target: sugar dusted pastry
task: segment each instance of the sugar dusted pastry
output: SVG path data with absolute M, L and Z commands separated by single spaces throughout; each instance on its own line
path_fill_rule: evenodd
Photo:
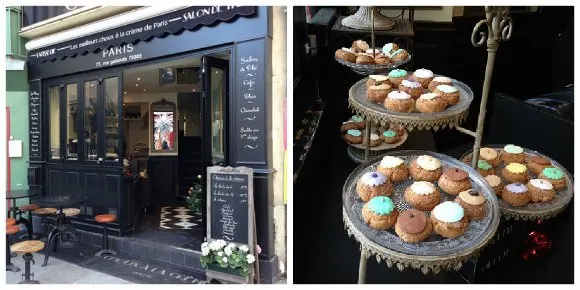
M 457 203 L 450 201 L 445 201 L 434 208 L 431 212 L 430 218 L 433 225 L 433 228 L 436 233 L 446 238 L 455 238 L 461 236 L 467 229 L 469 225 L 469 220 L 465 213 L 463 208 Z
M 474 189 L 470 189 L 465 191 L 460 192 L 454 201 L 460 205 L 464 210 L 465 215 L 467 215 L 470 220 L 481 220 L 485 217 L 487 209 L 486 205 L 486 201 L 485 197 Z
M 417 181 L 425 181 L 434 182 L 438 180 L 442 173 L 442 165 L 439 159 L 428 155 L 421 155 L 412 161 L 409 167 L 409 171 L 412 178 Z
M 415 181 L 412 185 L 407 188 L 404 193 L 404 198 L 406 202 L 414 208 L 419 210 L 426 211 L 430 211 L 440 202 L 441 198 L 441 194 L 433 184 L 433 183 L 426 181 Z
M 394 183 L 399 183 L 404 181 L 408 179 L 408 171 L 407 167 L 404 162 L 404 160 L 398 157 L 390 156 L 384 156 L 381 161 L 377 167 L 377 171 L 382 174 L 386 176 L 388 179 Z
M 393 188 L 392 184 L 388 181 L 387 177 L 378 172 L 366 172 L 359 180 L 356 185 L 356 191 L 359 197 L 365 202 L 369 201 L 372 198 L 378 196 L 391 196 Z

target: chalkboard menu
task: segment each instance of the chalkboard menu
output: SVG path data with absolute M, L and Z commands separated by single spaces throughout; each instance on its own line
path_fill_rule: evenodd
M 252 42 L 240 43 L 237 47 L 236 81 L 238 89 L 236 127 L 239 140 L 237 154 L 238 163 L 261 163 L 265 162 L 265 136 L 266 128 L 265 119 L 267 115 L 265 108 L 265 75 L 266 64 L 264 63 L 265 55 L 265 46 L 263 41 L 250 41 Z
M 40 80 L 34 80 L 29 82 L 29 91 L 28 95 L 29 111 L 29 155 L 31 159 L 42 159 L 41 150 L 42 150 L 41 146 L 42 118 L 42 114 L 41 95 Z
M 207 168 L 207 211 L 209 224 L 207 228 L 208 232 L 207 236 L 209 240 L 213 240 L 222 239 L 229 243 L 231 242 L 240 244 L 253 245 L 253 232 L 254 228 L 253 213 L 253 172 L 251 168 L 243 167 L 223 167 L 216 166 Z

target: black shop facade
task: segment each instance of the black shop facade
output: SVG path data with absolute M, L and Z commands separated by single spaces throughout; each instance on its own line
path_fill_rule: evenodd
M 183 266 L 200 267 L 198 260 L 188 264 L 188 259 L 198 259 L 208 224 L 206 210 L 206 168 L 214 166 L 249 167 L 253 172 L 253 199 L 257 240 L 262 250 L 259 256 L 261 279 L 265 282 L 272 281 L 278 275 L 278 262 L 274 252 L 274 244 L 271 143 L 267 135 L 271 126 L 271 36 L 272 10 L 267 7 L 239 6 L 201 6 L 184 8 L 110 29 L 30 50 L 28 56 L 29 98 L 29 188 L 42 192 L 38 198 L 70 196 L 84 201 L 78 205 L 81 213 L 71 220 L 84 241 L 98 241 L 103 227 L 93 220 L 96 215 L 107 213 L 115 214 L 118 220 L 108 226 L 113 246 L 117 250 Z M 192 212 L 187 201 L 193 190 L 202 189 L 202 205 L 197 213 Z M 146 249 L 140 252 L 132 242 L 157 247 L 157 255 L 150 255 Z M 177 262 L 161 256 L 162 248 L 168 246 L 169 256 L 185 256 Z

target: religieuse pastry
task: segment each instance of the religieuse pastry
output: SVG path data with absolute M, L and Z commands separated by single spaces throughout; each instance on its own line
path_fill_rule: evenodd
M 438 234 L 446 238 L 455 238 L 461 236 L 467 229 L 469 225 L 469 220 L 465 213 L 463 208 L 457 203 L 450 201 L 446 201 L 436 206 L 431 212 L 430 217 L 433 226 L 433 230 Z
M 369 78 L 366 83 L 367 88 L 368 88 L 375 85 L 380 85 L 386 83 L 388 83 L 388 76 L 384 75 L 370 75 Z
M 501 196 L 501 192 L 503 188 L 503 184 L 500 177 L 496 175 L 492 174 L 493 175 L 489 175 L 485 176 L 485 178 L 488 183 L 493 189 L 495 193 L 497 196 Z
M 438 180 L 442 173 L 441 163 L 439 159 L 428 155 L 421 155 L 412 161 L 409 167 L 409 171 L 412 178 L 417 181 L 425 181 L 434 182 Z
M 390 85 L 386 83 L 383 83 L 379 85 L 375 85 L 368 87 L 367 92 L 367 97 L 369 101 L 376 103 L 383 104 L 388 95 L 391 91 L 392 90 Z
M 489 162 L 488 162 L 484 160 L 478 160 L 477 167 L 477 171 L 483 176 L 485 176 L 490 175 L 495 173 L 494 169 Z
M 373 56 L 365 53 L 359 53 L 358 52 L 357 57 L 355 62 L 358 64 L 373 64 L 375 63 L 374 58 Z
M 393 43 L 386 43 L 382 48 L 382 50 L 383 54 L 388 55 L 389 55 L 400 48 L 399 47 L 397 44 Z
M 405 242 L 410 243 L 418 243 L 430 237 L 432 230 L 432 225 L 430 220 L 424 212 L 414 209 L 410 209 L 400 212 L 395 226 L 395 231 L 398 236 Z
M 553 185 L 554 189 L 558 191 L 563 189 L 566 188 L 566 181 L 564 177 L 564 172 L 561 170 L 557 168 L 553 167 L 548 167 L 543 169 L 541 173 L 539 174 L 538 178 L 547 180 L 548 181 Z
M 407 51 L 399 48 L 391 53 L 390 55 L 392 62 L 396 62 L 394 63 L 406 61 L 408 57 L 409 56 Z
M 399 86 L 398 87 L 399 90 L 405 92 L 411 96 L 414 100 L 418 99 L 423 92 L 424 91 L 420 83 L 412 80 L 403 80 Z
M 525 205 L 531 200 L 531 195 L 526 185 L 518 182 L 519 183 L 512 183 L 508 184 L 503 188 L 501 197 L 508 203 L 512 205 L 517 207 Z
M 542 172 L 542 170 L 548 167 L 551 167 L 551 163 L 549 159 L 541 156 L 538 156 L 532 155 L 527 162 L 527 166 L 530 171 L 535 174 L 538 175 Z
M 426 181 L 416 181 L 407 188 L 404 193 L 404 200 L 410 205 L 414 208 L 420 210 L 425 211 L 429 211 L 433 209 L 437 205 L 438 205 L 441 199 L 441 195 L 433 183 Z
M 441 76 L 437 76 L 439 77 L 434 77 L 432 81 L 428 84 L 428 88 L 431 92 L 435 91 L 437 86 L 439 85 L 443 85 L 443 84 L 452 86 L 453 84 L 452 79 L 447 77 Z
M 444 85 L 437 85 L 436 89 L 432 92 L 440 94 L 445 100 L 447 104 L 447 106 L 452 106 L 458 103 L 460 99 L 460 95 L 459 91 L 456 87 L 449 85 Z
M 522 147 L 511 144 L 505 146 L 501 152 L 500 158 L 505 164 L 514 163 L 524 163 L 525 161 L 525 154 Z
M 348 62 L 354 63 L 356 60 L 357 56 L 355 51 L 351 48 L 343 48 L 336 50 L 335 55 L 338 58 Z
M 382 133 L 382 137 L 385 143 L 389 144 L 393 144 L 398 142 L 400 139 L 400 138 L 394 130 L 389 130 L 391 129 L 387 130 Z
M 507 182 L 512 183 L 520 182 L 521 183 L 525 183 L 527 182 L 529 178 L 528 171 L 525 165 L 518 163 L 510 163 L 502 169 L 501 174 L 502 176 Z
M 386 176 L 391 182 L 395 183 L 399 183 L 408 179 L 408 170 L 402 158 L 391 156 L 384 156 L 381 161 L 377 167 L 377 171 L 382 174 Z
M 390 196 L 392 192 L 393 188 L 392 184 L 388 181 L 387 177 L 382 174 L 378 172 L 366 172 L 356 184 L 356 191 L 358 195 L 364 202 L 368 202 L 372 198 L 378 196 Z
M 400 124 L 391 123 L 389 126 L 389 129 L 395 131 L 399 137 L 405 135 L 406 131 L 406 130 L 404 126 Z
M 383 141 L 381 139 L 378 134 L 375 133 L 371 133 L 370 136 L 370 147 L 375 147 L 381 145 Z M 366 145 L 368 141 L 366 139 L 366 135 L 363 139 L 363 140 L 362 144 Z
M 446 108 L 446 102 L 439 94 L 435 93 L 427 93 L 425 94 L 421 94 L 417 100 L 415 105 L 417 110 L 422 113 L 435 113 L 444 111 Z
M 401 83 L 401 82 L 407 78 L 408 74 L 406 70 L 400 69 L 393 69 L 388 75 L 389 82 L 394 86 L 392 87 L 398 87 Z
M 415 71 L 411 76 L 411 78 L 421 84 L 421 86 L 425 89 L 427 89 L 430 82 L 433 80 L 434 76 L 433 72 L 430 70 L 422 68 Z
M 359 128 L 359 129 L 363 129 L 367 126 L 366 125 L 362 116 L 354 115 L 353 115 L 350 120 L 351 121 L 355 122 Z
M 411 112 L 414 110 L 415 104 L 414 100 L 412 99 L 410 95 L 404 92 L 400 91 L 391 91 L 388 95 L 384 102 L 384 106 L 387 110 L 399 112 Z
M 398 216 L 398 212 L 394 204 L 390 198 L 385 196 L 377 196 L 370 199 L 363 207 L 362 212 L 362 216 L 365 223 L 370 227 L 374 229 L 381 230 L 386 230 L 394 226 L 396 222 Z
M 352 47 L 356 53 L 363 53 L 367 51 L 370 47 L 367 42 L 366 42 L 362 40 L 355 40 L 352 44 L 351 48 Z
M 458 168 L 449 168 L 444 171 L 438 180 L 438 184 L 441 189 L 445 192 L 449 194 L 456 195 L 463 191 L 470 189 L 472 187 L 471 184 L 468 173 Z
M 344 136 L 345 137 L 343 137 L 346 142 L 350 144 L 360 144 L 363 142 L 363 138 L 362 133 L 360 130 L 348 130 Z
M 360 123 L 355 122 L 348 120 L 350 121 L 344 122 L 341 126 L 340 131 L 343 132 L 353 129 L 354 130 L 361 130 L 365 128 L 365 126 L 361 126 Z
M 488 162 L 491 166 L 496 167 L 500 164 L 501 160 L 498 153 L 495 149 L 487 147 L 481 147 L 479 151 L 479 159 Z
M 530 201 L 535 203 L 542 202 L 547 202 L 551 200 L 555 197 L 556 193 L 553 186 L 549 181 L 542 179 L 532 179 L 528 182 L 527 187 L 530 193 Z
M 486 213 L 486 201 L 485 197 L 474 189 L 470 189 L 465 191 L 460 192 L 454 201 L 460 205 L 464 210 L 465 215 L 471 220 L 481 220 L 485 217 Z

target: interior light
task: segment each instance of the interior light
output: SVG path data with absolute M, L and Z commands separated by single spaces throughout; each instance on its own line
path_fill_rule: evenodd
M 139 82 L 141 78 L 139 77 L 137 79 Z
M 124 93 L 125 94 L 127 94 L 126 90 Z
M 143 89 L 144 93 L 146 90 L 147 89 Z
M 195 92 L 197 90 L 194 89 L 191 91 Z
M 140 84 L 136 84 L 137 88 L 139 85 Z

